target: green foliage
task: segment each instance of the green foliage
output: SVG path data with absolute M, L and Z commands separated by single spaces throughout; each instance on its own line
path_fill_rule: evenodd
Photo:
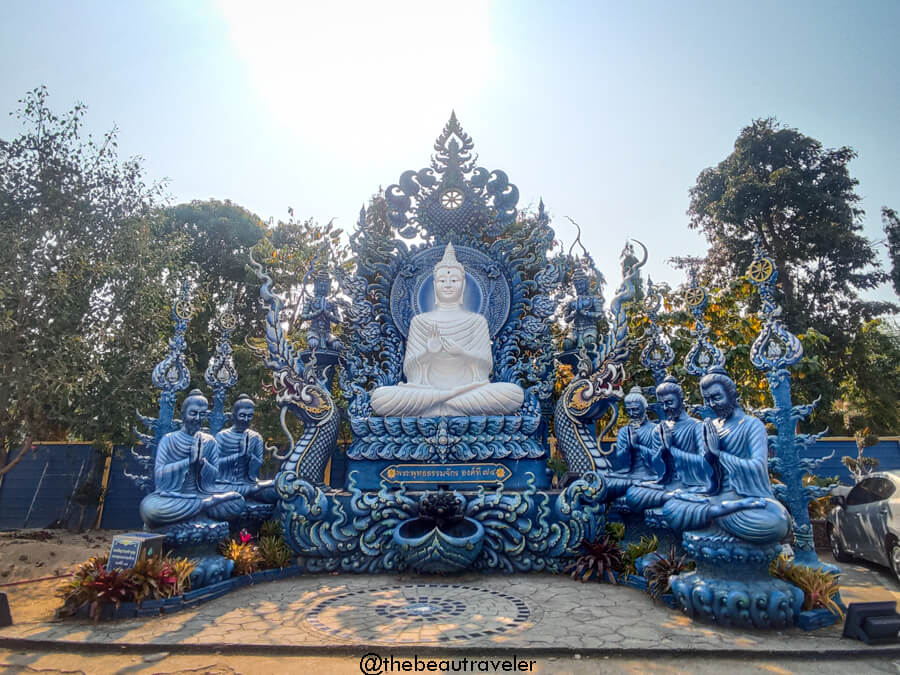
M 804 611 L 820 608 L 827 609 L 843 619 L 844 613 L 837 600 L 840 589 L 838 575 L 806 566 L 796 565 L 783 553 L 771 563 L 769 575 L 788 582 L 801 589 L 804 594 Z
M 752 257 L 752 236 L 759 236 L 776 263 L 783 314 L 787 326 L 802 339 L 806 355 L 795 371 L 795 401 L 809 402 L 820 396 L 823 400 L 812 423 L 840 432 L 841 420 L 831 412 L 832 402 L 843 397 L 855 398 L 861 406 L 873 408 L 875 428 L 885 432 L 900 425 L 896 391 L 897 348 L 887 344 L 889 336 L 868 326 L 875 316 L 895 308 L 889 303 L 862 300 L 858 293 L 875 288 L 889 277 L 879 268 L 874 245 L 862 235 L 860 199 L 848 168 L 855 154 L 851 148 L 824 149 L 818 141 L 768 119 L 760 119 L 743 129 L 735 142 L 734 151 L 718 165 L 704 170 L 691 190 L 690 227 L 703 231 L 711 247 L 702 270 L 708 285 L 722 288 L 743 275 Z M 760 303 L 752 294 L 739 304 L 740 316 L 750 317 Z M 727 366 L 743 373 L 744 348 L 735 348 Z M 888 211 L 885 226 L 892 232 L 896 229 Z M 758 405 L 751 395 L 743 400 L 752 407 Z M 748 394 L 746 382 L 740 392 Z
M 263 560 L 257 546 L 252 541 L 242 542 L 232 539 L 220 544 L 219 551 L 222 556 L 234 562 L 233 575 L 241 575 L 253 573 L 259 569 Z
M 48 91 L 42 87 L 26 94 L 16 115 L 24 127 L 19 137 L 0 141 L 0 257 L 0 401 L 0 453 L 29 439 L 52 440 L 73 436 L 98 440 L 124 441 L 130 439 L 133 411 L 153 399 L 148 374 L 165 349 L 165 336 L 161 333 L 175 289 L 174 268 L 185 241 L 164 233 L 154 209 L 161 197 L 162 185 L 146 185 L 140 160 L 118 161 L 115 128 L 98 143 L 81 133 L 86 108 L 80 103 L 65 114 L 57 114 L 47 106 Z
M 900 401 L 897 384 L 900 380 L 900 335 L 881 319 L 862 324 L 851 342 L 845 349 L 833 371 L 838 397 L 832 405 L 832 411 L 843 420 L 845 432 L 854 433 L 867 426 L 876 434 L 894 434 L 900 425 Z
M 145 598 L 158 599 L 177 596 L 190 589 L 190 576 L 197 565 L 189 559 L 157 555 L 140 560 L 133 569 L 107 570 L 108 555 L 93 557 L 78 567 L 70 580 L 59 589 L 57 594 L 63 601 L 63 606 L 57 609 L 57 616 L 72 616 L 82 607 L 89 606 L 89 616 L 97 622 L 104 606 L 111 604 L 118 608 L 122 602 L 135 602 L 139 605 Z
M 656 535 L 651 536 L 653 537 L 641 536 L 638 543 L 629 543 L 623 555 L 624 572 L 627 574 L 637 574 L 636 561 L 643 556 L 656 551 L 658 546 L 658 539 Z
M 608 535 L 601 538 L 598 536 L 593 542 L 586 540 L 582 541 L 583 554 L 564 569 L 574 579 L 586 582 L 593 578 L 600 582 L 605 578 L 612 583 L 616 583 L 614 573 L 623 571 L 623 564 L 622 553 L 617 540 Z
M 269 520 L 262 523 L 259 530 L 259 537 L 276 537 L 283 536 L 282 526 L 280 522 L 276 520 Z
M 690 193 L 690 227 L 703 230 L 711 246 L 706 269 L 717 280 L 742 276 L 752 257 L 752 235 L 761 237 L 767 250 L 776 260 L 786 316 L 790 318 L 794 329 L 801 332 L 811 327 L 833 339 L 851 335 L 861 320 L 871 318 L 890 308 L 887 304 L 860 300 L 857 292 L 874 288 L 887 278 L 879 269 L 874 247 L 862 234 L 860 198 L 855 191 L 858 182 L 849 175 L 848 165 L 857 154 L 849 147 L 827 150 L 816 140 L 771 119 L 757 119 L 739 133 L 732 154 L 716 166 L 703 170 Z
M 887 207 L 883 207 L 881 212 L 884 231 L 886 236 L 886 243 L 891 264 L 891 280 L 893 288 L 896 294 L 900 297 L 900 218 L 895 210 Z
M 278 568 L 282 569 L 291 565 L 295 557 L 293 552 L 287 544 L 283 536 L 279 535 L 260 536 L 258 542 L 258 549 L 261 559 L 261 566 L 266 569 L 271 568 Z
M 648 589 L 652 599 L 657 600 L 671 590 L 670 578 L 683 572 L 692 570 L 696 564 L 685 555 L 679 555 L 674 544 L 666 555 L 657 553 L 657 558 L 645 568 L 644 575 L 648 582 Z
M 620 542 L 624 539 L 625 533 L 625 527 L 624 523 L 617 521 L 608 521 L 605 526 L 605 533 L 615 542 Z
M 547 467 L 553 472 L 554 476 L 558 479 L 565 475 L 568 470 L 568 466 L 564 459 L 560 457 L 551 457 L 547 462 Z

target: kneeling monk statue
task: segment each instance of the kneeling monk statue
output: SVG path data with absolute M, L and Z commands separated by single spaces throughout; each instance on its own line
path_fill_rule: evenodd
M 372 411 L 379 416 L 412 416 L 419 417 L 501 415 L 515 412 L 524 402 L 524 391 L 514 383 L 492 383 L 489 379 L 493 366 L 490 336 L 486 319 L 480 314 L 464 309 L 462 304 L 466 278 L 464 268 L 456 259 L 452 243 L 448 243 L 442 259 L 434 267 L 433 278 L 435 297 L 435 310 L 413 316 L 409 329 L 403 368 L 407 383 L 377 388 L 371 394 Z

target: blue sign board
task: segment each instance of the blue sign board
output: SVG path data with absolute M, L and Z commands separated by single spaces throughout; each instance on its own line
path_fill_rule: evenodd
M 114 536 L 111 545 L 107 566 L 107 570 L 126 569 L 131 569 L 138 561 L 147 557 L 162 553 L 164 535 L 149 533 L 137 532 Z
M 502 464 L 491 463 L 468 464 L 391 464 L 384 468 L 379 475 L 389 483 L 504 483 L 512 474 L 511 470 Z

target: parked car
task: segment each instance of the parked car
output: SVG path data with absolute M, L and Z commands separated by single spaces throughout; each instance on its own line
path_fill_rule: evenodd
M 841 487 L 834 489 L 831 499 L 836 506 L 827 516 L 827 528 L 833 555 L 837 561 L 848 561 L 854 557 L 890 567 L 896 577 L 900 580 L 900 488 L 900 470 L 873 473 L 864 478 L 851 488 Z

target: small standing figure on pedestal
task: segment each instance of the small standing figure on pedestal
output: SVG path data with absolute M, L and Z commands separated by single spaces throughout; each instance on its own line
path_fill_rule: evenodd
M 246 394 L 241 394 L 234 403 L 232 413 L 233 425 L 219 432 L 216 436 L 219 455 L 219 482 L 228 489 L 239 492 L 247 501 L 252 511 L 253 503 L 273 504 L 278 500 L 273 480 L 258 480 L 259 472 L 263 462 L 264 444 L 260 434 L 249 428 L 255 414 L 255 402 Z
M 571 328 L 568 335 L 563 341 L 563 351 L 577 351 L 583 348 L 588 352 L 596 352 L 598 343 L 598 322 L 604 317 L 604 300 L 602 296 L 590 294 L 590 280 L 583 269 L 579 268 L 574 271 L 572 278 L 577 297 L 565 305 L 564 318 Z
M 331 280 L 325 269 L 319 269 L 316 273 L 314 284 L 314 295 L 305 305 L 301 314 L 301 319 L 309 322 L 307 341 L 310 350 L 325 350 L 339 352 L 343 346 L 341 342 L 332 332 L 332 325 L 340 322 L 341 320 L 337 305 L 328 299 L 331 286 Z

